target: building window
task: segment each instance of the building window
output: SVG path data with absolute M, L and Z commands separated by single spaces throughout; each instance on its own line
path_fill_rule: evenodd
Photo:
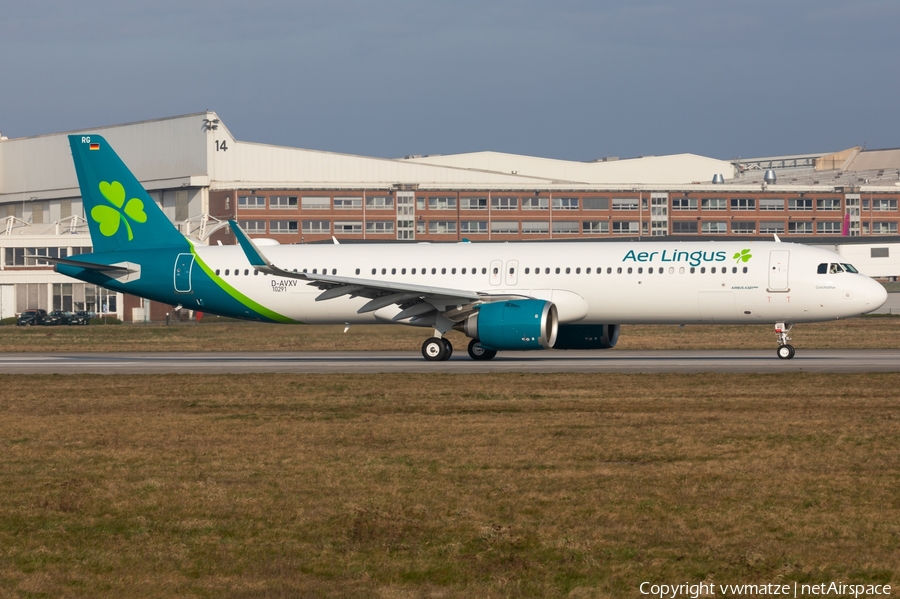
M 518 209 L 519 198 L 515 197 L 491 197 L 491 208 L 497 210 L 514 210 Z
M 391 196 L 370 196 L 366 198 L 366 206 L 367 210 L 393 210 L 394 206 L 394 198 Z M 338 198 L 335 198 L 336 203 Z
M 491 224 L 491 232 L 495 234 L 517 234 L 519 231 L 519 223 L 516 221 L 493 221 Z
M 333 206 L 335 210 L 362 210 L 362 197 L 335 197 L 333 201 Z M 367 201 L 367 206 L 369 201 L 373 198 L 369 198 Z
M 812 198 L 791 198 L 788 202 L 788 209 L 794 211 L 801 211 L 812 210 L 813 204 Z
M 334 234 L 356 235 L 362 233 L 362 221 L 334 221 Z
M 366 224 L 366 232 L 369 234 L 394 234 L 394 221 L 368 221 Z
M 872 211 L 897 211 L 897 199 L 872 199 Z
M 45 256 L 53 258 L 67 258 L 67 249 L 55 247 L 24 247 L 10 248 L 5 248 L 5 259 L 4 264 L 7 266 L 50 266 L 51 262 L 34 258 L 28 256 Z M 75 248 L 73 248 L 73 256 Z
M 701 230 L 703 234 L 727 234 L 727 223 L 719 221 L 711 221 L 709 222 L 703 221 Z
M 429 221 L 428 225 L 430 234 L 455 234 L 457 230 L 457 223 L 454 221 Z
M 600 234 L 605 234 L 609 232 L 609 221 L 582 221 L 582 233 L 587 235 Z
M 638 210 L 638 198 L 612 198 L 612 209 L 617 211 L 624 210 Z
M 305 234 L 329 234 L 331 231 L 330 221 L 324 220 L 304 220 L 302 223 L 302 232 Z
M 756 210 L 756 200 L 752 198 L 733 198 L 730 200 L 731 210 Z
M 269 206 L 271 210 L 288 209 L 296 209 L 298 205 L 298 198 L 295 196 L 270 196 L 269 201 Z
M 756 226 L 754 221 L 732 221 L 731 226 L 731 230 L 733 234 L 756 234 Z
M 263 196 L 238 196 L 238 207 L 242 209 L 265 209 L 266 205 L 266 198 Z
M 817 210 L 824 211 L 837 211 L 841 210 L 841 200 L 837 198 L 829 198 L 825 199 L 818 199 L 816 202 L 816 206 Z
M 727 200 L 724 198 L 705 198 L 701 200 L 701 210 L 727 210 Z
M 898 230 L 897 222 L 872 222 L 872 234 L 897 234 Z
M 278 220 L 269 221 L 270 234 L 294 234 L 298 233 L 298 221 Z
M 870 258 L 889 258 L 889 247 L 882 247 L 876 248 L 872 247 L 874 248 L 870 248 Z
M 672 198 L 672 210 L 697 210 L 698 206 L 698 200 L 694 198 L 683 197 L 681 198 Z
M 457 205 L 457 197 L 441 196 L 439 197 L 428 197 L 428 206 L 429 210 L 455 210 Z
M 553 210 L 579 210 L 579 199 L 575 197 L 561 197 L 559 198 L 553 198 Z
M 545 234 L 549 233 L 549 221 L 522 221 L 522 234 Z
M 460 210 L 487 210 L 487 197 L 464 197 L 460 199 Z
M 579 221 L 554 221 L 552 225 L 553 234 L 578 234 L 579 230 Z
M 525 197 L 522 201 L 522 210 L 549 210 L 549 198 L 543 197 Z
M 769 211 L 779 211 L 784 209 L 784 199 L 765 198 L 761 198 L 759 202 L 759 209 Z
M 817 221 L 817 233 L 822 234 L 832 234 L 837 235 L 841 234 L 842 230 L 842 221 Z
M 601 197 L 585 197 L 583 200 L 583 210 L 608 210 L 609 206 L 609 198 Z
M 698 225 L 697 221 L 672 221 L 672 234 L 696 234 L 698 231 Z
M 487 234 L 488 229 L 487 225 L 487 221 L 460 221 L 460 232 L 466 234 Z
M 239 222 L 239 226 L 248 234 L 266 234 L 266 221 L 262 220 L 243 220 Z
M 301 206 L 303 210 L 329 210 L 331 206 L 331 199 L 328 197 L 301 197 Z
M 789 221 L 788 226 L 788 233 L 795 234 L 813 234 L 813 221 Z
M 784 221 L 761 221 L 759 224 L 759 230 L 760 234 L 783 234 L 785 231 Z
M 640 223 L 637 221 L 612 221 L 612 232 L 615 234 L 637 234 L 640 230 Z

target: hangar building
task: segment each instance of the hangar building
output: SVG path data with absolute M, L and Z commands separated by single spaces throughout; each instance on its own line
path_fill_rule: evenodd
M 69 256 L 89 251 L 91 245 L 66 135 L 73 133 L 103 134 L 180 231 L 203 243 L 235 243 L 225 221 L 235 218 L 249 234 L 291 244 L 330 241 L 394 241 L 417 242 L 634 239 L 673 236 L 684 239 L 781 236 L 787 239 L 839 248 L 867 241 L 854 250 L 858 267 L 871 276 L 892 277 L 900 274 L 900 252 L 895 245 L 900 221 L 900 150 L 847 149 L 838 152 L 725 161 L 689 154 L 578 162 L 492 152 L 386 159 L 237 141 L 214 111 L 35 137 L 0 140 L 0 317 L 9 317 L 27 308 L 82 309 L 114 313 L 124 320 L 162 319 L 167 309 L 136 298 L 118 296 L 54 273 L 51 266 L 29 255 Z

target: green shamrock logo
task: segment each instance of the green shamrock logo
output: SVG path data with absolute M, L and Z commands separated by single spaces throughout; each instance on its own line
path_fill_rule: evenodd
M 124 222 L 128 235 L 128 241 L 133 240 L 133 232 L 126 216 L 138 223 L 145 223 L 147 219 L 142 200 L 135 198 L 130 199 L 125 204 L 126 192 L 121 183 L 117 181 L 109 182 L 101 181 L 98 186 L 101 193 L 115 208 L 104 205 L 95 206 L 91 211 L 91 216 L 99 225 L 100 232 L 107 237 L 115 235 L 119 228 L 121 222 Z M 124 215 L 119 211 L 124 206 Z
M 749 249 L 743 249 L 743 250 L 733 255 L 733 259 L 735 259 L 738 263 L 742 262 L 746 263 L 752 258 L 752 254 L 751 254 Z

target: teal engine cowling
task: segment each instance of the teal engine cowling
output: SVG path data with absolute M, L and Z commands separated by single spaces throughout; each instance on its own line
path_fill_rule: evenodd
M 454 327 L 480 343 L 484 348 L 492 350 L 527 350 L 552 348 L 555 343 L 559 326 L 557 310 L 553 303 L 544 300 L 529 299 L 488 303 L 480 306 L 479 310 Z
M 573 350 L 609 349 L 615 346 L 619 335 L 620 325 L 584 325 L 572 324 L 570 325 L 560 325 L 554 349 Z

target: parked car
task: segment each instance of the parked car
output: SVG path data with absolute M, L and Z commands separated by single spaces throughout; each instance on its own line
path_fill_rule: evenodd
M 89 321 L 97 316 L 95 313 L 91 311 L 80 310 L 75 312 L 70 320 L 70 324 L 75 325 L 87 325 L 91 322 Z
M 17 319 L 17 326 L 25 326 L 40 325 L 44 324 L 48 317 L 48 315 L 46 311 L 42 309 L 30 309 L 22 312 Z
M 48 314 L 47 319 L 43 324 L 52 326 L 55 325 L 68 325 L 73 324 L 72 320 L 75 315 L 72 311 L 54 310 Z

